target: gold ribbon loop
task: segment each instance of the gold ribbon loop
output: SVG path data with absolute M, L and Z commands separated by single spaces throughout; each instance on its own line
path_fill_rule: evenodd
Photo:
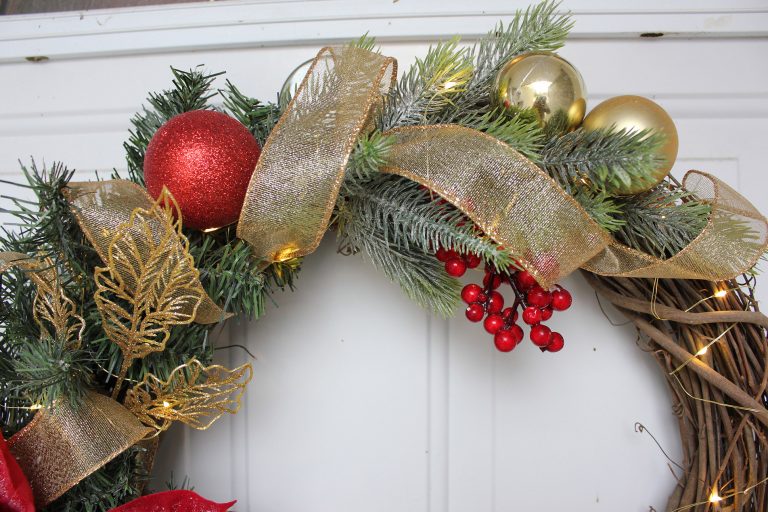
M 82 230 L 105 264 L 109 265 L 109 249 L 119 229 L 140 229 L 130 224 L 131 214 L 137 208 L 150 210 L 154 203 L 146 190 L 136 184 L 126 180 L 112 180 L 108 181 L 70 183 L 64 193 L 68 200 Z M 201 324 L 215 323 L 232 316 L 223 311 L 204 291 L 200 282 L 196 279 L 196 285 L 202 294 L 202 300 L 195 313 L 194 321 Z M 166 228 L 150 218 L 150 229 L 157 238 Z M 183 313 L 193 314 L 193 305 L 185 305 Z M 138 284 L 129 280 L 125 284 L 133 290 Z M 135 239 L 142 239 L 144 232 L 137 232 Z
M 707 227 L 688 247 L 672 258 L 664 261 L 618 243 L 542 170 L 506 144 L 480 132 L 455 125 L 436 125 L 395 129 L 386 133 L 396 138 L 382 171 L 401 175 L 425 185 L 453 203 L 494 240 L 509 249 L 543 286 L 548 286 L 580 267 L 598 274 L 633 277 L 655 277 L 724 280 L 750 269 L 768 245 L 766 220 L 746 199 L 712 176 L 698 172 L 689 172 L 683 184 L 713 208 Z M 352 147 L 394 74 L 395 61 L 358 48 L 326 49 L 321 50 L 293 99 L 268 139 L 249 186 L 238 227 L 238 235 L 252 244 L 256 256 L 270 262 L 310 254 L 317 246 L 328 225 Z
M 8 440 L 9 449 L 18 461 L 28 479 L 33 490 L 36 506 L 42 508 L 56 499 L 73 486 L 150 433 L 151 429 L 146 427 L 126 408 L 107 397 L 90 391 L 77 409 L 73 409 L 65 399 L 58 402 L 49 410 L 40 409 L 30 423 Z
M 684 249 L 669 259 L 663 260 L 635 250 L 614 240 L 602 253 L 582 265 L 585 270 L 602 275 L 626 277 L 727 280 L 753 267 L 765 251 L 768 244 L 768 222 L 752 204 L 728 185 L 711 175 L 700 171 L 689 171 L 682 182 L 684 188 L 711 206 L 711 212 L 705 229 Z
M 396 60 L 353 47 L 321 49 L 283 115 L 270 134 L 249 184 L 237 231 L 238 236 L 251 244 L 256 256 L 270 262 L 306 255 L 315 249 L 327 228 L 343 177 L 347 161 L 361 130 L 365 127 L 374 106 L 388 90 L 396 75 Z
M 433 125 L 392 130 L 386 133 L 396 138 L 382 171 L 401 175 L 425 185 L 452 203 L 474 221 L 486 234 L 510 250 L 544 287 L 577 269 L 586 260 L 597 254 L 610 242 L 610 238 L 588 214 L 547 175 L 528 159 L 501 141 L 475 130 L 455 125 Z

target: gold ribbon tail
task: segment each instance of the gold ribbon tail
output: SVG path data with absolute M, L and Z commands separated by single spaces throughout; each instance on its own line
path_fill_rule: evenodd
M 372 111 L 392 84 L 396 74 L 396 60 L 353 47 L 321 50 L 278 123 L 270 133 L 248 187 L 237 230 L 238 236 L 250 243 L 256 256 L 271 263 L 305 255 L 315 250 L 328 226 L 350 154 L 360 133 L 368 123 Z
M 21 466 L 31 485 L 37 507 L 45 507 L 81 481 L 151 432 L 126 408 L 109 398 L 94 392 L 89 392 L 76 410 L 65 400 L 55 403 L 50 410 L 40 409 L 30 423 L 8 440 L 9 449 Z

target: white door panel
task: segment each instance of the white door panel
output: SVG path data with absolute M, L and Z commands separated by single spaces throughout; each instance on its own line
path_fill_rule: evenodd
M 175 425 L 164 439 L 155 473 L 156 489 L 173 473 L 177 483 L 187 474 L 198 492 L 218 501 L 239 499 L 238 510 L 266 512 L 427 511 L 435 512 L 518 511 L 662 510 L 674 483 L 664 457 L 649 436 L 634 432 L 635 421 L 646 425 L 673 458 L 680 459 L 679 437 L 662 374 L 651 358 L 636 347 L 634 331 L 606 320 L 592 291 L 578 275 L 562 283 L 574 293 L 575 307 L 553 319 L 553 326 L 566 336 L 566 349 L 557 354 L 542 354 L 527 342 L 510 354 L 496 353 L 490 336 L 459 314 L 454 320 L 434 319 L 414 305 L 360 256 L 338 256 L 331 234 L 307 261 L 295 292 L 276 295 L 278 306 L 257 322 L 233 322 L 220 337 L 219 345 L 243 345 L 256 355 L 254 377 L 239 415 L 223 418 L 204 433 Z M 274 26 L 296 26 L 289 35 L 261 31 L 254 23 L 252 43 L 244 42 L 232 8 L 208 5 L 155 11 L 182 15 L 160 26 L 155 18 L 142 31 L 141 11 L 108 19 L 86 12 L 82 27 L 73 19 L 40 18 L 48 38 L 0 21 L 0 179 L 21 179 L 16 159 L 63 160 L 83 179 L 125 166 L 123 149 L 131 115 L 138 110 L 148 92 L 168 87 L 170 66 L 186 69 L 203 63 L 211 71 L 227 70 L 227 77 L 246 93 L 271 101 L 285 76 L 326 42 L 352 31 L 384 35 L 383 53 L 397 57 L 403 70 L 438 36 L 460 29 L 472 35 L 517 5 L 488 0 L 477 3 L 480 14 L 463 20 L 466 2 L 372 2 L 369 9 L 344 10 L 353 2 L 294 2 L 306 10 L 288 14 L 274 2 L 245 2 L 240 12 L 246 22 L 260 3 Z M 568 2 L 578 13 L 574 39 L 561 53 L 583 72 L 592 105 L 617 94 L 640 94 L 654 98 L 677 119 L 681 150 L 674 172 L 679 178 L 689 167 L 711 172 L 741 191 L 764 212 L 768 211 L 765 134 L 768 127 L 768 40 L 757 24 L 765 15 L 764 3 L 743 1 L 729 11 L 723 2 L 684 2 L 672 13 L 662 1 L 619 6 L 614 2 Z M 640 39 L 631 35 L 666 24 L 688 38 Z M 220 361 L 234 366 L 250 359 L 240 348 L 219 350 Z M 35 64 L 19 60 L 47 49 L 53 60 Z M 217 29 L 197 30 L 201 11 Z M 405 15 L 386 17 L 398 4 L 405 4 Z M 605 313 L 618 324 L 624 319 L 610 308 Z M 0 195 L 17 191 L 0 184 Z

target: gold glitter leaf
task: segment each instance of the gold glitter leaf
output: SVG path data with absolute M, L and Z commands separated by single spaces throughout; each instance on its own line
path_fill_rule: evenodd
M 97 287 L 95 300 L 102 317 L 104 329 L 107 335 L 123 352 L 123 362 L 113 394 L 114 399 L 119 393 L 121 385 L 133 360 L 164 349 L 172 326 L 191 323 L 203 298 L 203 291 L 199 284 L 199 273 L 188 250 L 188 241 L 181 233 L 180 213 L 177 204 L 165 188 L 151 209 L 134 208 L 129 220 L 118 228 L 109 246 L 107 267 L 97 267 L 94 277 Z
M 67 297 L 59 279 L 58 273 L 52 259 L 48 258 L 43 259 L 35 258 L 16 252 L 0 252 L 0 273 L 10 268 L 17 267 L 23 270 L 36 286 L 36 292 L 33 302 L 33 317 L 40 330 L 40 339 L 49 338 L 65 344 L 66 348 L 79 348 L 84 325 L 84 319 L 77 314 L 77 309 L 73 301 Z M 50 328 L 54 329 L 51 334 Z
M 37 286 L 37 290 L 33 303 L 33 316 L 40 329 L 41 337 L 48 337 L 63 343 L 68 348 L 79 348 L 81 340 L 81 336 L 85 326 L 83 318 L 77 314 L 77 309 L 75 303 L 67 297 L 60 282 L 59 277 L 53 262 L 49 257 L 42 261 L 41 271 L 28 273 Z M 46 325 L 53 327 L 53 334 L 50 333 Z
M 130 410 L 146 425 L 156 429 L 156 434 L 167 429 L 173 421 L 180 421 L 196 429 L 203 430 L 209 427 L 225 413 L 236 414 L 241 406 L 241 398 L 246 386 L 252 377 L 252 366 L 248 363 L 231 371 L 217 364 L 206 367 L 195 358 L 176 368 L 165 382 L 150 374 L 146 375 L 143 380 L 127 392 L 124 405 Z

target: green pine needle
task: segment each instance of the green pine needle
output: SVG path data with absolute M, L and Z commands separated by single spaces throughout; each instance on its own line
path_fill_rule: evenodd
M 539 163 L 566 191 L 570 191 L 576 183 L 586 183 L 598 190 L 614 195 L 631 186 L 645 186 L 657 183 L 656 171 L 663 162 L 659 156 L 660 149 L 665 139 L 663 134 L 649 131 L 617 131 L 601 130 L 589 131 L 579 129 L 552 139 L 545 145 L 541 152 Z
M 176 115 L 190 111 L 208 108 L 208 100 L 218 93 L 210 91 L 214 79 L 224 73 L 206 74 L 199 65 L 197 68 L 187 71 L 171 68 L 173 76 L 173 87 L 160 93 L 150 93 L 148 100 L 151 109 L 144 108 L 131 119 L 133 129 L 129 131 L 129 140 L 123 144 L 126 154 L 129 177 L 132 181 L 144 186 L 143 163 L 146 148 L 156 131 L 167 121 Z
M 648 192 L 627 198 L 622 206 L 624 225 L 613 235 L 620 241 L 629 246 L 660 258 L 667 258 L 679 252 L 701 233 L 706 225 L 711 209 L 709 205 L 699 201 L 690 193 L 669 183 L 665 182 Z
M 264 104 L 258 100 L 245 95 L 233 84 L 228 80 L 226 80 L 226 89 L 218 92 L 224 99 L 223 105 L 230 114 L 248 128 L 261 145 L 263 147 L 270 132 L 281 116 L 281 111 L 277 104 L 270 103 Z
M 364 219 L 366 224 L 381 230 L 387 239 L 396 247 L 417 248 L 423 252 L 433 254 L 439 246 L 451 249 L 463 254 L 473 253 L 479 256 L 487 263 L 501 269 L 509 267 L 514 261 L 510 253 L 502 249 L 488 237 L 478 233 L 474 223 L 452 205 L 441 200 L 428 190 L 416 183 L 393 175 L 380 175 L 364 188 L 348 198 L 340 213 L 343 232 L 343 221 L 352 217 Z
M 426 124 L 429 118 L 442 112 L 446 106 L 453 104 L 453 99 L 465 91 L 465 87 L 472 75 L 472 67 L 466 48 L 460 48 L 458 37 L 429 48 L 425 57 L 416 61 L 402 77 L 386 99 L 384 109 L 379 119 L 379 128 L 384 131 L 400 126 Z
M 483 132 L 504 142 L 525 156 L 534 159 L 538 157 L 538 153 L 542 147 L 544 138 L 537 119 L 524 115 L 511 115 L 505 112 L 497 110 L 493 110 L 483 113 L 477 111 L 471 112 L 452 120 L 457 124 Z
M 576 187 L 573 191 L 573 197 L 588 214 L 604 229 L 612 233 L 618 231 L 626 224 L 626 220 L 622 218 L 623 212 L 621 205 L 605 193 L 592 190 L 586 187 Z

